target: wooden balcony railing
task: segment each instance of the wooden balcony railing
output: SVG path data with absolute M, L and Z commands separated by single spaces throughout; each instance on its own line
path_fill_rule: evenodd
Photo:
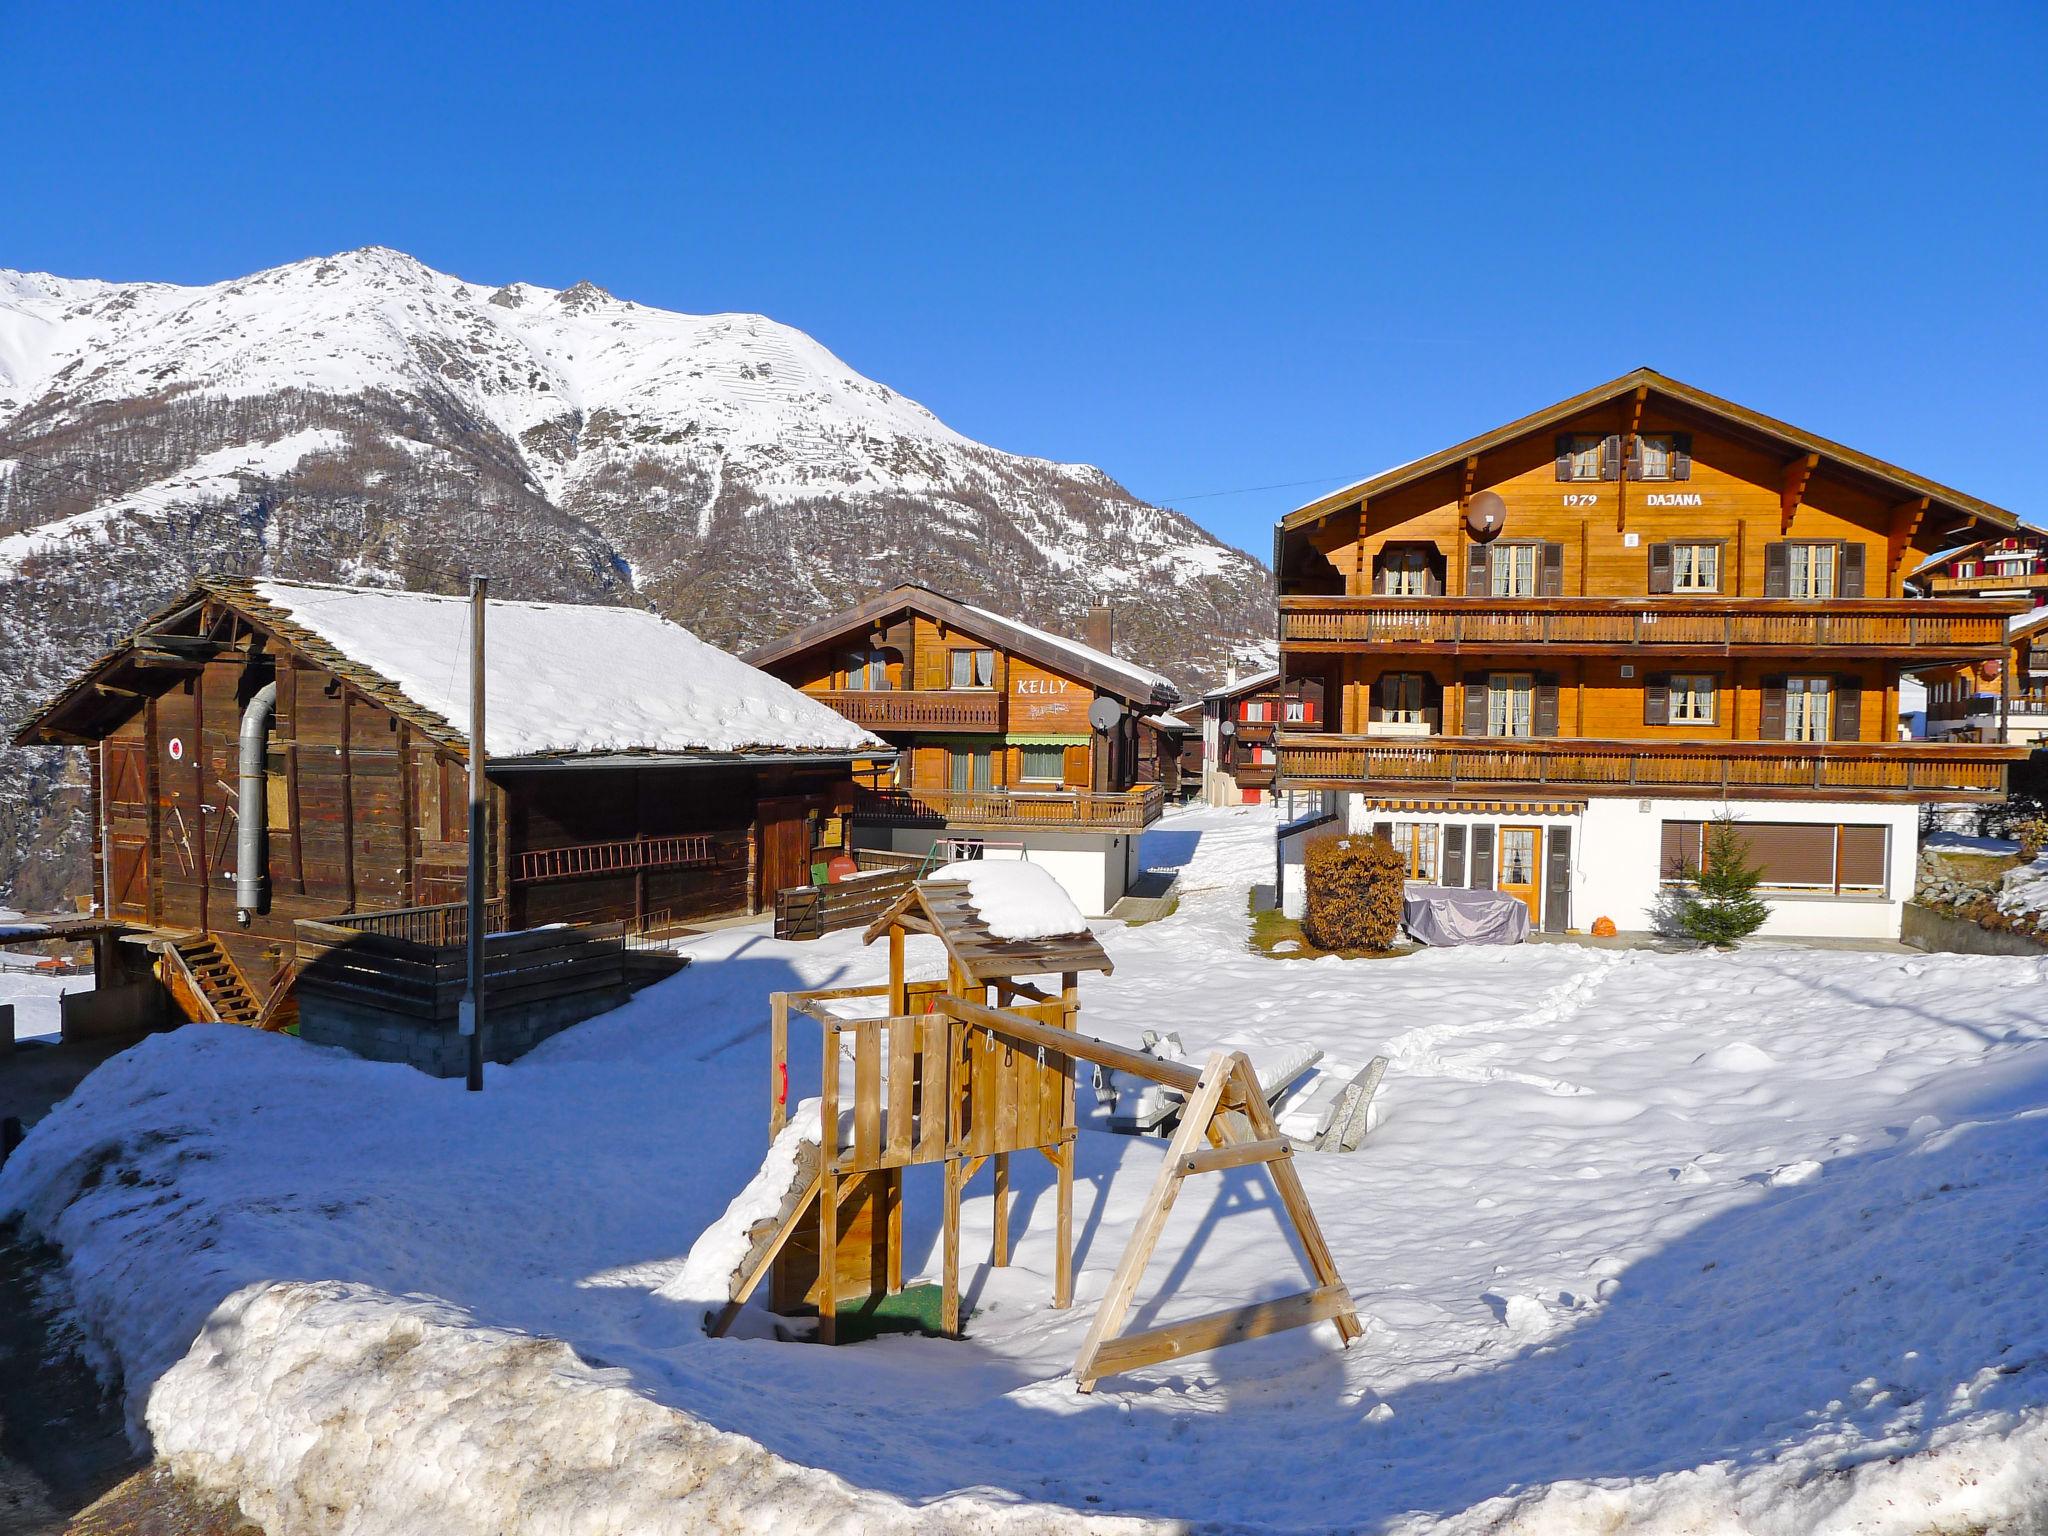
M 834 690 L 811 695 L 857 725 L 870 730 L 941 730 L 992 731 L 1001 729 L 1002 697 L 990 691 L 894 690 Z
M 1626 741 L 1560 738 L 1526 739 L 1435 737 L 1403 742 L 1347 736 L 1283 737 L 1279 750 L 1281 779 L 1291 787 L 1489 793 L 1537 788 L 1594 794 L 1783 796 L 1930 800 L 1996 800 L 2004 797 L 2006 764 L 2028 756 L 2028 747 L 1911 741 L 1886 743 L 1802 743 L 1746 741 Z
M 1931 720 L 1952 720 L 1976 718 L 1996 719 L 2000 713 L 2001 699 L 1995 692 L 1968 697 L 1931 702 L 1926 713 Z M 2012 717 L 2048 715 L 2048 689 L 2036 690 L 2013 692 L 2008 704 L 2009 712 Z
M 1991 591 L 2048 588 L 2048 561 L 2038 561 L 2027 567 L 2015 567 L 2003 574 L 1988 574 L 1965 577 L 1938 575 L 1921 578 L 1931 593 L 1970 593 Z
M 857 789 L 853 815 L 858 819 L 919 826 L 1029 828 L 1123 831 L 1141 830 L 1159 817 L 1163 808 L 1163 790 L 1157 784 L 1123 793 L 1093 793 L 1068 789 L 960 791 L 921 788 Z
M 436 948 L 467 943 L 467 903 L 457 903 L 340 914 L 323 920 L 325 925 Z M 501 898 L 485 901 L 486 927 L 492 932 L 502 932 L 508 923 L 506 902 Z
M 1268 788 L 1273 785 L 1275 774 L 1275 764 L 1271 762 L 1247 762 L 1239 762 L 1231 772 L 1239 788 Z
M 1368 646 L 1455 654 L 1461 651 L 1525 651 L 1531 648 L 1669 650 L 1722 655 L 1794 653 L 1849 647 L 1865 654 L 1963 659 L 2003 654 L 2006 616 L 2023 610 L 2018 601 L 1910 599 L 1799 601 L 1720 598 L 1571 599 L 1296 597 L 1280 601 L 1281 644 L 1300 650 L 1350 650 Z

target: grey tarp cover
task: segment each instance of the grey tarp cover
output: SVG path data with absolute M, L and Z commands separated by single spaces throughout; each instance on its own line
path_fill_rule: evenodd
M 1494 891 L 1460 889 L 1412 883 L 1404 891 L 1404 922 L 1415 939 L 1432 946 L 1450 946 L 1468 944 L 1511 944 L 1525 941 L 1531 929 L 1528 908 L 1519 898 Z

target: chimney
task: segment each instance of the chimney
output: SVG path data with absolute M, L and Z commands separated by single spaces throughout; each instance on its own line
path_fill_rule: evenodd
M 1106 653 L 1114 653 L 1114 620 L 1112 607 L 1106 601 L 1097 603 L 1084 618 L 1081 638 L 1083 643 Z

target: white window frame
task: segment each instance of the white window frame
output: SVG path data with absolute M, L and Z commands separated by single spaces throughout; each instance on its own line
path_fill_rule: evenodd
M 1387 578 L 1385 596 L 1422 597 L 1427 595 L 1428 577 L 1428 553 L 1421 548 L 1413 545 L 1387 550 L 1383 555 L 1383 570 Z
M 1537 542 L 1499 543 L 1488 550 L 1489 595 L 1497 597 L 1535 597 L 1538 593 L 1540 582 L 1541 547 Z
M 1492 673 L 1489 678 L 1487 733 L 1489 737 L 1516 740 L 1534 738 L 1536 687 L 1534 673 Z
M 1569 451 L 1570 477 L 1573 482 L 1602 480 L 1604 464 L 1604 439 L 1597 436 L 1575 436 L 1571 440 L 1571 447 Z
M 1388 674 L 1401 680 L 1399 702 L 1390 708 L 1383 702 L 1384 720 L 1395 723 L 1422 723 L 1425 717 L 1426 678 L 1422 673 L 1396 673 Z M 1413 704 L 1408 703 L 1412 693 Z
M 1787 741 L 1817 743 L 1831 741 L 1833 703 L 1831 679 L 1824 677 L 1789 677 L 1785 685 L 1785 737 Z
M 1672 674 L 1668 681 L 1668 722 L 1675 725 L 1715 725 L 1718 714 L 1718 678 L 1711 674 Z
M 1813 600 L 1831 599 L 1835 594 L 1838 576 L 1837 563 L 1838 547 L 1832 542 L 1794 542 L 1787 548 L 1787 596 L 1794 599 Z
M 1639 434 L 1636 440 L 1641 467 L 1638 478 L 1642 480 L 1669 480 L 1672 476 L 1676 454 L 1676 440 L 1672 433 Z M 1658 468 L 1652 469 L 1652 453 L 1659 455 Z
M 986 648 L 954 648 L 949 651 L 949 689 L 964 691 L 988 691 L 994 688 L 994 651 Z M 981 677 L 980 681 L 959 682 L 962 658 L 973 658 L 967 662 L 967 674 L 971 679 Z
M 1720 591 L 1719 577 L 1721 545 L 1715 542 L 1695 543 L 1680 543 L 1671 545 L 1672 567 L 1672 589 L 1674 593 L 1712 594 Z

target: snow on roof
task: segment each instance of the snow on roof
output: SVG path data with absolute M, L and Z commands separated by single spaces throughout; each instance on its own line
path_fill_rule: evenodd
M 1203 698 L 1219 698 L 1256 688 L 1266 686 L 1278 680 L 1280 674 L 1276 667 L 1253 673 L 1208 691 Z
M 835 712 L 653 613 L 636 609 L 542 602 L 491 601 L 486 610 L 486 750 L 491 757 L 622 751 L 864 750 L 885 745 Z M 251 584 L 255 594 L 359 664 L 387 678 L 417 705 L 466 732 L 470 706 L 467 662 L 470 606 L 466 598 L 379 589 L 261 581 Z
M 994 938 L 1003 941 L 1024 941 L 1089 933 L 1084 917 L 1052 874 L 1041 866 L 1024 861 L 1000 860 L 972 860 L 943 865 L 925 878 L 935 882 L 963 881 L 968 887 L 968 901 Z
M 960 603 L 962 609 L 1011 627 L 1049 646 L 1074 654 L 1099 666 L 1122 674 L 1131 685 L 1133 693 L 1142 695 L 1164 690 L 1177 696 L 1175 685 L 1163 675 L 1120 657 L 1076 641 L 1042 630 L 1018 620 L 972 604 Z
M 1159 729 L 1179 732 L 1190 729 L 1190 722 L 1170 714 L 1155 714 L 1142 717 L 1142 723 L 1147 724 Z

